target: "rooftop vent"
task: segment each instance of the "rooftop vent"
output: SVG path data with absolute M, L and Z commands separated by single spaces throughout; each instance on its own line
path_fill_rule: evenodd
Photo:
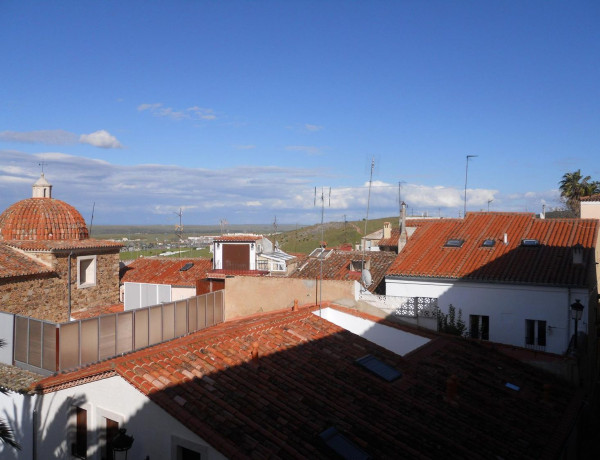
M 182 267 L 181 267 L 179 271 L 186 271 L 193 267 L 194 263 L 187 263 Z
M 448 239 L 444 246 L 447 247 L 456 247 L 460 248 L 464 244 L 464 240 L 462 239 Z
M 378 359 L 370 354 L 356 360 L 356 363 L 387 381 L 391 382 L 401 377 L 402 373 L 394 368 L 383 362 Z

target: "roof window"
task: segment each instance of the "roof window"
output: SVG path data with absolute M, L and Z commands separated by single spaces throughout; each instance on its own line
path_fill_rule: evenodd
M 193 267 L 194 264 L 192 263 L 187 263 L 182 267 L 181 267 L 179 271 L 186 271 Z
M 495 240 L 493 239 L 485 239 L 482 244 L 482 247 L 494 247 L 495 245 Z
M 539 240 L 535 239 L 524 239 L 521 241 L 521 245 L 527 247 L 536 247 L 540 246 L 540 244 Z
M 325 442 L 325 444 L 338 454 L 341 458 L 346 459 L 367 460 L 371 458 L 367 453 L 362 450 L 348 438 L 338 431 L 337 427 L 333 426 L 320 433 L 319 437 Z
M 381 361 L 377 358 L 370 354 L 356 360 L 356 363 L 387 381 L 391 382 L 401 377 L 402 373 L 391 366 Z
M 460 248 L 464 244 L 464 240 L 462 239 L 448 239 L 444 246 L 447 247 L 456 247 Z

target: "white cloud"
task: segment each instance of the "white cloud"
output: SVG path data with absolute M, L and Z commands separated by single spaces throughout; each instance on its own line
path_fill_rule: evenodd
M 285 149 L 289 151 L 293 151 L 302 152 L 309 155 L 317 155 L 321 153 L 319 148 L 314 146 L 286 146 Z
M 139 111 L 149 111 L 153 116 L 169 118 L 176 120 L 186 119 L 197 120 L 215 120 L 217 117 L 213 109 L 194 106 L 184 109 L 174 109 L 171 107 L 164 107 L 162 103 L 146 103 L 138 105 L 137 109 Z
M 60 130 L 39 130 L 35 131 L 22 132 L 12 131 L 0 131 L 0 140 L 9 142 L 30 143 L 36 143 L 54 145 L 65 145 L 77 143 L 77 135 L 68 131 Z
M 306 124 L 304 125 L 306 129 L 306 130 L 314 132 L 315 131 L 319 131 L 323 129 L 323 126 L 311 124 Z
M 96 147 L 108 149 L 111 148 L 121 148 L 123 147 L 119 141 L 115 137 L 105 130 L 100 130 L 89 134 L 82 134 L 79 139 L 79 143 L 89 144 Z

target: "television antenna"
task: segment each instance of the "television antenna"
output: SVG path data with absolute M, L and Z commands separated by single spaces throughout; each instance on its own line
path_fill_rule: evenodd
M 325 245 L 324 238 L 324 219 L 325 197 L 325 191 L 323 187 L 322 188 L 320 197 L 321 203 L 321 239 L 320 243 L 321 253 L 319 257 L 320 263 L 319 295 L 319 314 L 321 317 L 322 295 L 323 266 L 323 254 L 325 249 L 324 246 Z M 317 198 L 317 187 L 315 187 L 314 192 L 314 206 L 316 206 Z M 328 200 L 328 205 L 330 208 L 331 194 L 331 187 L 329 187 Z
M 375 161 L 372 157 L 371 163 L 369 184 L 368 191 L 367 209 L 366 214 L 365 223 L 364 238 L 362 252 L 362 257 L 361 280 L 365 288 L 371 284 L 372 280 L 370 272 L 366 269 L 365 264 L 365 254 L 367 239 L 367 228 L 369 212 L 371 191 L 372 183 L 373 170 L 375 165 Z
M 175 212 L 175 213 L 179 218 L 179 224 L 175 226 L 175 232 L 178 237 L 179 249 L 179 258 L 181 258 L 181 244 L 183 240 L 183 234 L 184 228 L 182 222 L 182 210 L 180 207 L 179 212 Z

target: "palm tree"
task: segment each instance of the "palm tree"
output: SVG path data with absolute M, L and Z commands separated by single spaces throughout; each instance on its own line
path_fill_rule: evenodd
M 4 420 L 0 418 L 0 441 L 17 449 L 21 448 L 18 442 L 14 438 L 14 434 L 12 430 Z M 7 394 L 7 390 L 1 387 L 0 388 L 0 393 Z M 5 341 L 2 339 L 0 339 L 0 348 L 5 345 Z
M 600 191 L 600 182 L 592 181 L 590 176 L 582 176 L 580 169 L 571 173 L 565 173 L 559 183 L 560 186 L 561 196 L 566 202 L 567 207 L 577 215 L 579 215 L 579 202 L 581 197 L 589 196 Z

